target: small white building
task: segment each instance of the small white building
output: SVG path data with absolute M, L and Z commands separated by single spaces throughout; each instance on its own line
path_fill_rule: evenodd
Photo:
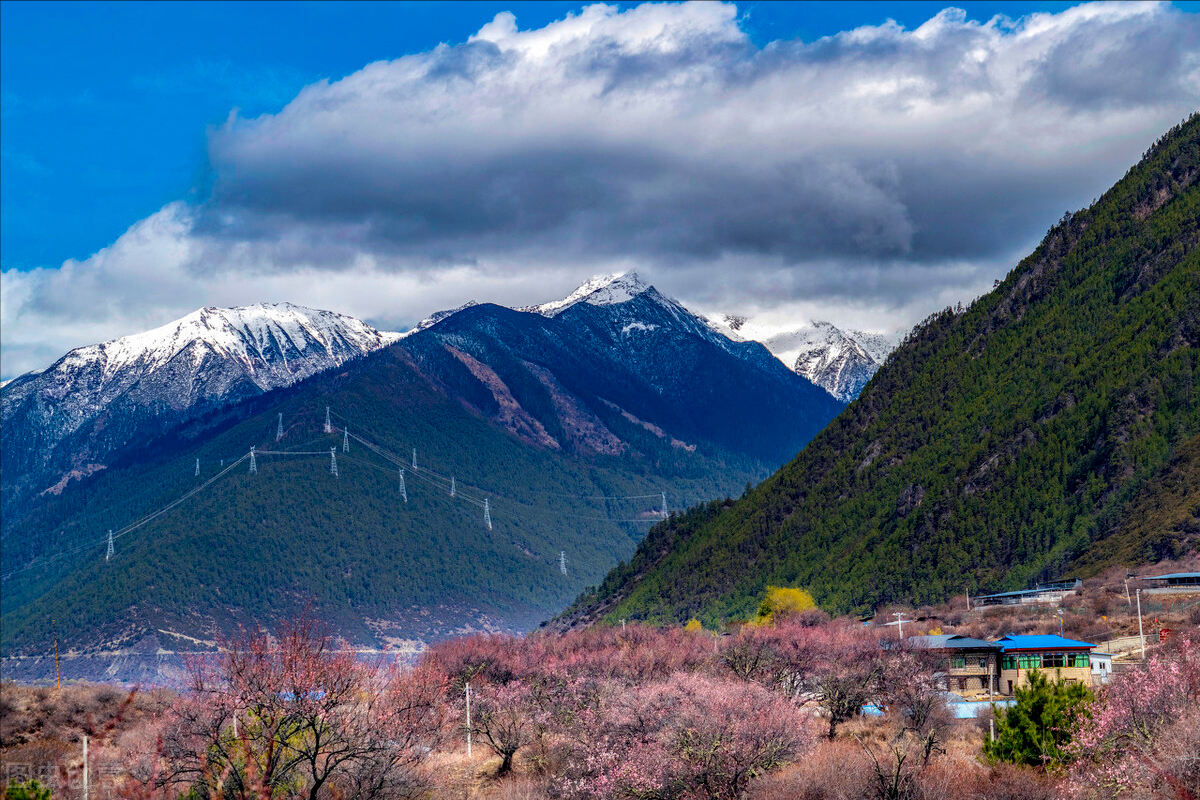
M 1103 685 L 1107 683 L 1112 672 L 1112 654 L 1094 651 L 1090 655 L 1093 685 Z

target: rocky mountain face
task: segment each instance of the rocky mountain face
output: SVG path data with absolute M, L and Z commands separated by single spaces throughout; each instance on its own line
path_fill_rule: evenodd
M 697 442 L 725 449 L 731 454 L 765 463 L 778 463 L 794 454 L 841 409 L 841 404 L 807 380 L 789 371 L 758 342 L 735 342 L 633 274 L 592 279 L 564 299 L 518 310 L 470 303 L 402 341 L 419 363 L 472 405 L 521 436 L 549 447 L 615 453 L 624 448 L 622 431 L 631 428 L 692 449 Z
M 723 315 L 708 320 L 716 330 L 737 341 L 752 340 L 761 342 L 773 355 L 798 374 L 824 389 L 842 402 L 849 402 L 856 398 L 902 337 L 883 333 L 839 328 L 829 322 L 816 320 L 801 328 L 779 332 L 766 328 L 747 318 L 733 315 Z
M 157 329 L 70 351 L 45 371 L 17 377 L 0 389 L 0 423 L 6 445 L 3 450 L 4 508 L 23 495 L 60 491 L 69 481 L 103 469 L 115 458 L 176 425 L 214 409 L 297 382 L 397 341 L 398 335 L 379 332 L 353 317 L 286 304 L 262 304 L 232 309 L 204 308 Z
M 828 322 L 814 320 L 811 327 L 770 337 L 763 342 L 774 354 L 797 372 L 825 389 L 836 398 L 848 402 L 857 397 L 894 347 L 895 341 L 884 335 L 852 330 L 842 330 Z

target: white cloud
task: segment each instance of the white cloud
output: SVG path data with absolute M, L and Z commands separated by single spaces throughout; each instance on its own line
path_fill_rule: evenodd
M 69 347 L 159 324 L 199 306 L 286 300 L 352 313 L 394 328 L 471 298 L 517 304 L 550 298 L 592 273 L 636 267 L 668 292 L 710 310 L 804 314 L 867 329 L 909 324 L 949 300 L 968 298 L 1005 272 L 1064 210 L 1084 205 L 1117 179 L 1154 138 L 1196 106 L 1200 95 L 1197 17 L 1164 4 L 1093 4 L 1016 20 L 973 21 L 949 8 L 911 32 L 891 22 L 811 42 L 783 41 L 757 49 L 742 31 L 732 5 L 592 6 L 542 29 L 522 31 L 511 13 L 499 14 L 466 43 L 368 66 L 337 82 L 310 85 L 277 114 L 246 120 L 235 117 L 210 136 L 213 194 L 200 204 L 171 204 L 86 261 L 3 277 L 3 374 L 42 366 Z

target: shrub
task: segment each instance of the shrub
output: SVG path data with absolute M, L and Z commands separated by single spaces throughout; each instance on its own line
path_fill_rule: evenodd
M 4 795 L 5 800 L 51 800 L 52 794 L 50 788 L 43 786 L 36 778 L 23 782 L 13 782 L 6 787 Z
M 1092 698 L 1092 691 L 1081 684 L 1049 680 L 1038 671 L 1028 673 L 1028 684 L 1015 691 L 1015 703 L 1012 707 L 996 712 L 997 734 L 995 740 L 986 741 L 984 747 L 985 754 L 998 761 L 1044 767 L 1048 769 L 1060 767 L 1071 759 L 1070 744 L 1073 730 L 1082 718 L 1087 716 Z

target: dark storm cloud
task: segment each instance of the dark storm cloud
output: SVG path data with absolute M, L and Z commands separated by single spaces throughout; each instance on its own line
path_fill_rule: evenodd
M 1089 7 L 1024 20 L 975 23 L 951 8 L 914 32 L 889 24 L 809 43 L 787 42 L 756 50 L 741 33 L 731 9 L 698 6 L 646 6 L 622 13 L 597 8 L 539 31 L 521 32 L 502 18 L 469 43 L 367 68 L 337 83 L 311 87 L 279 115 L 230 124 L 212 137 L 215 190 L 197 216 L 197 232 L 219 251 L 225 242 L 255 242 L 268 249 L 287 232 L 293 242 L 286 258 L 266 257 L 265 268 L 288 270 L 309 243 L 308 264 L 342 269 L 365 251 L 398 269 L 428 269 L 514 257 L 571 265 L 612 258 L 634 259 L 667 270 L 683 262 L 727 264 L 731 258 L 769 271 L 879 264 L 919 265 L 911 291 L 924 291 L 925 267 L 971 260 L 990 262 L 1121 173 L 1131 151 L 1196 100 L 1195 18 L 1166 7 Z M 1153 128 L 1117 113 L 1130 108 L 1162 120 Z

